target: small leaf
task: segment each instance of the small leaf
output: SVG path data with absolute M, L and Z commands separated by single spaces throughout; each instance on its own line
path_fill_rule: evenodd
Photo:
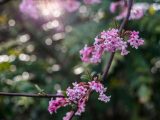
M 90 80 L 90 77 L 87 75 L 82 75 L 81 78 L 81 80 Z
M 44 93 L 44 90 L 40 88 L 36 83 L 35 86 L 39 93 L 42 94 Z

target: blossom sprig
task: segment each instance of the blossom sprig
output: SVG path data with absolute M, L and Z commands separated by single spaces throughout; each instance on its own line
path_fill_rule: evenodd
M 112 52 L 120 51 L 123 56 L 128 54 L 130 52 L 127 49 L 129 45 L 134 48 L 138 49 L 138 47 L 144 44 L 144 40 L 139 37 L 139 32 L 133 31 L 124 31 L 124 34 L 120 36 L 119 33 L 118 29 L 113 28 L 106 31 L 101 32 L 95 39 L 94 44 L 91 46 L 84 45 L 86 46 L 81 50 L 80 51 L 81 59 L 83 62 L 90 63 L 96 63 L 101 62 L 101 59 L 104 52 L 109 52 L 114 53 Z M 129 39 L 125 40 L 125 38 L 126 37 Z
M 74 114 L 78 116 L 80 116 L 85 110 L 86 104 L 92 92 L 97 92 L 99 95 L 98 100 L 99 100 L 106 103 L 110 101 L 110 96 L 108 96 L 105 94 L 107 89 L 104 86 L 99 79 L 99 78 L 97 75 L 92 81 L 86 82 L 82 82 L 78 83 L 76 82 L 72 84 L 74 86 L 67 88 L 64 96 L 66 97 L 62 98 L 51 99 L 49 103 L 48 110 L 51 114 L 54 113 L 56 113 L 59 108 L 67 106 L 72 106 L 70 107 L 76 106 L 76 110 L 74 107 L 71 111 L 67 112 L 66 116 L 62 119 L 65 120 L 70 120 L 70 119 L 72 116 Z
M 111 13 L 117 13 L 115 12 L 119 10 L 118 8 L 120 8 L 120 12 L 119 15 L 118 14 L 115 18 L 116 20 L 120 20 L 126 17 L 127 13 L 128 4 L 127 1 L 121 0 L 120 0 L 116 2 L 112 2 L 110 5 L 110 9 Z M 149 5 L 145 3 L 135 3 L 132 7 L 129 19 L 132 20 L 137 20 L 142 18 L 149 7 Z

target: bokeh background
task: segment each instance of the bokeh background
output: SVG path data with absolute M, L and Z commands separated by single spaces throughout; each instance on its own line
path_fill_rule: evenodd
M 92 44 L 96 35 L 100 32 L 111 27 L 115 27 L 115 15 L 110 13 L 109 8 L 111 0 L 102 0 L 102 4 L 86 5 L 82 3 L 79 9 L 75 12 L 69 13 L 65 12 L 57 17 L 53 14 L 49 14 L 50 16 L 38 19 L 31 18 L 30 16 L 22 13 L 19 8 L 21 0 L 6 0 L 6 3 L 3 3 L 4 0 L 0 0 L 0 91 L 9 92 L 38 93 L 35 84 L 39 85 L 45 92 L 55 94 L 57 90 L 61 89 L 64 90 L 75 81 L 80 81 L 80 77 L 86 70 L 91 71 L 102 72 L 109 58 L 109 53 L 105 54 L 101 63 L 99 64 L 84 64 L 80 59 L 79 50 L 83 48 L 85 44 Z M 113 63 L 111 67 L 109 76 L 105 82 L 108 89 L 107 94 L 112 96 L 110 102 L 106 104 L 97 100 L 97 96 L 93 95 L 89 101 L 85 113 L 83 113 L 81 117 L 75 117 L 74 120 L 160 120 L 160 21 L 160 11 L 155 9 L 154 7 L 150 7 L 142 19 L 129 22 L 126 27 L 128 29 L 140 31 L 140 35 L 145 41 L 145 45 L 138 50 L 130 49 L 131 53 L 124 57 L 117 53 L 116 54 Z M 58 114 L 50 115 L 47 109 L 49 99 L 39 98 L 13 97 L 6 97 L 0 96 L 0 120 L 61 120 L 65 113 L 67 108 L 58 110 Z M 160 1 L 156 0 L 140 0 L 139 2 L 144 2 L 160 4 Z M 120 24 L 122 22 L 117 20 L 116 24 Z

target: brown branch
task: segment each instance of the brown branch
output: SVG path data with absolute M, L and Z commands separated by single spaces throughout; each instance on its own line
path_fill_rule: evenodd
M 115 52 L 111 53 L 109 60 L 104 71 L 103 76 L 102 74 L 102 79 L 104 82 L 105 78 L 107 78 L 111 64 L 113 60 L 115 53 L 113 53 Z
M 126 24 L 129 19 L 131 10 L 132 9 L 133 1 L 135 0 L 129 0 L 128 3 L 128 7 L 127 14 L 120 26 L 119 29 L 119 35 L 121 36 L 122 31 Z M 111 53 L 108 63 L 106 66 L 106 67 L 102 76 L 103 82 L 105 79 L 106 78 L 107 78 L 109 71 L 111 65 L 115 54 L 114 52 L 112 53 Z
M 45 94 L 37 94 L 29 93 L 31 94 L 27 93 L 29 94 L 25 93 L 10 93 L 4 92 L 0 92 L 0 96 L 11 96 L 9 97 L 18 96 L 29 97 L 33 97 L 46 98 L 52 98 L 61 97 L 65 97 L 61 95 Z

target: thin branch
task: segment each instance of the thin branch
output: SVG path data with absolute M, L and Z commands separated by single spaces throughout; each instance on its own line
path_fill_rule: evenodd
M 126 24 L 129 19 L 131 10 L 132 9 L 133 1 L 135 0 L 129 0 L 128 3 L 128 7 L 127 14 L 120 26 L 119 29 L 119 35 L 121 36 L 122 31 Z M 111 65 L 115 54 L 114 52 L 112 53 L 111 53 L 108 63 L 106 66 L 106 67 L 102 76 L 103 82 L 105 79 L 106 78 L 107 78 L 109 71 Z
M 134 0 L 129 0 L 128 5 L 127 15 L 126 16 L 120 26 L 119 30 L 119 34 L 121 34 L 122 31 L 129 19 L 132 7 L 133 3 Z
M 105 79 L 106 78 L 107 78 L 111 64 L 113 60 L 115 53 L 113 53 L 115 52 L 111 53 L 109 60 L 106 67 L 102 76 L 103 82 Z
M 9 97 L 18 96 L 29 97 L 33 97 L 46 98 L 52 98 L 61 97 L 65 97 L 61 95 L 45 94 L 36 94 L 30 93 L 32 94 L 27 93 L 29 94 L 25 93 L 12 93 L 0 92 L 0 96 L 11 96 Z

